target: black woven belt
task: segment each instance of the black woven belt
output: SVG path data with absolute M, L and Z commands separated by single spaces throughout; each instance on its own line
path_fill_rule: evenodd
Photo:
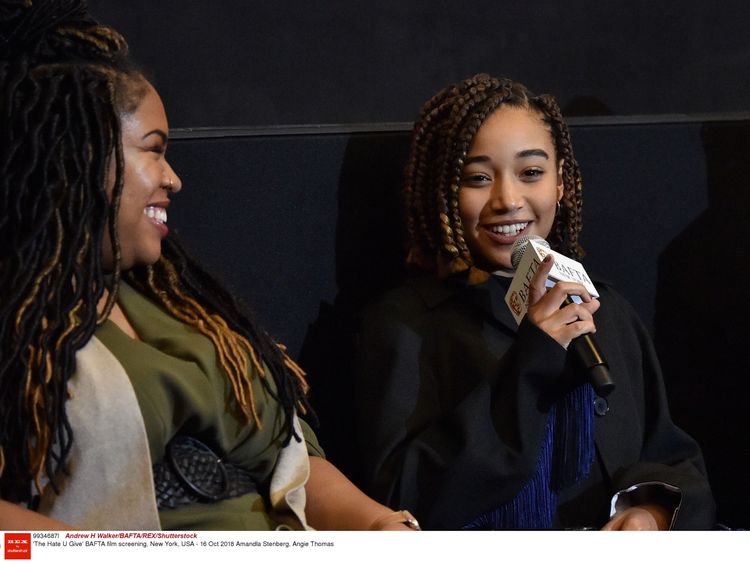
M 214 502 L 239 496 L 257 491 L 257 487 L 249 472 L 235 465 L 223 462 L 209 447 L 198 440 L 187 436 L 177 436 L 168 443 L 164 461 L 153 465 L 154 481 L 158 509 L 169 509 L 182 505 L 200 502 Z

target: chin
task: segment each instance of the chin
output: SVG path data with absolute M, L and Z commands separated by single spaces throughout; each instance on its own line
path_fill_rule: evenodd
M 121 270 L 125 271 L 135 267 L 148 266 L 155 264 L 161 258 L 161 252 L 159 252 L 143 254 L 138 256 L 127 257 L 122 257 L 120 265 Z
M 158 253 L 158 254 L 152 257 L 139 261 L 138 265 L 143 266 L 149 266 L 154 264 L 159 261 L 161 257 L 161 253 Z
M 480 268 L 486 271 L 491 272 L 502 270 L 512 270 L 512 267 L 510 257 L 490 257 L 490 259 L 486 259 L 483 257 L 475 261 L 476 265 Z

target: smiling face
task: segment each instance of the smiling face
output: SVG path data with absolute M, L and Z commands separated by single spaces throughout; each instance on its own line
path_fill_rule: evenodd
M 166 210 L 170 201 L 170 193 L 175 193 L 181 189 L 181 181 L 165 158 L 168 138 L 168 124 L 163 104 L 154 88 L 147 83 L 146 92 L 135 110 L 121 116 L 124 166 L 123 187 L 117 220 L 117 229 L 121 250 L 121 269 L 126 270 L 135 266 L 151 264 L 157 261 L 161 254 L 161 241 L 168 234 Z M 114 262 L 109 237 L 106 232 L 103 247 L 103 259 L 105 268 L 111 270 Z M 110 190 L 114 183 L 114 166 L 110 166 Z
M 503 105 L 486 119 L 477 133 L 464 162 L 458 198 L 460 215 L 464 231 L 464 238 L 476 265 L 487 271 L 512 271 L 511 256 L 512 245 L 520 236 L 532 234 L 547 238 L 554 222 L 557 204 L 563 193 L 562 162 L 558 163 L 549 126 L 543 122 L 539 113 L 526 108 Z

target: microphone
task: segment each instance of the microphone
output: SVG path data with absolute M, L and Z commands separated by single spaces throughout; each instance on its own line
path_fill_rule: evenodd
M 592 296 L 598 297 L 598 293 L 581 264 L 551 249 L 547 241 L 536 235 L 521 236 L 514 244 L 511 253 L 511 261 L 516 273 L 506 296 L 506 301 L 519 324 L 528 307 L 528 287 L 531 279 L 546 255 L 550 254 L 554 255 L 555 263 L 545 284 L 550 288 L 558 281 L 572 281 L 583 284 Z M 569 346 L 574 352 L 587 372 L 590 382 L 598 396 L 606 397 L 614 390 L 615 386 L 610 374 L 608 365 L 591 334 L 584 334 L 573 339 Z M 565 303 L 570 304 L 575 302 L 571 296 L 566 296 Z M 579 302 L 578 296 L 572 296 Z

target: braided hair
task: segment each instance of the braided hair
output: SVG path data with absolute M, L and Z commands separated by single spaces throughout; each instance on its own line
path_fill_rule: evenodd
M 41 493 L 43 478 L 57 491 L 55 475 L 64 468 L 73 442 L 73 431 L 66 415 L 67 384 L 75 370 L 77 354 L 112 310 L 120 281 L 120 245 L 116 230 L 124 167 L 121 139 L 121 117 L 135 111 L 148 88 L 144 77 L 127 59 L 127 44 L 118 32 L 89 18 L 84 0 L 0 0 L 0 241 L 0 406 L 0 499 L 31 503 L 35 490 Z M 128 280 L 180 319 L 207 335 L 216 345 L 219 361 L 232 383 L 239 408 L 248 422 L 258 422 L 247 363 L 248 356 L 260 373 L 271 373 L 285 417 L 286 444 L 295 434 L 291 421 L 295 407 L 305 412 L 307 387 L 300 369 L 214 279 L 194 262 L 176 240 L 165 240 L 164 255 L 156 264 L 127 272 Z M 105 272 L 101 254 L 108 233 L 115 265 Z M 96 307 L 106 294 L 106 303 L 100 313 Z M 112 168 L 115 183 L 107 188 Z
M 580 257 L 584 254 L 578 240 L 581 230 L 582 182 L 579 168 L 572 149 L 569 132 L 555 99 L 548 95 L 533 96 L 523 85 L 506 78 L 495 78 L 485 74 L 479 74 L 456 85 L 448 86 L 425 103 L 413 130 L 410 154 L 405 173 L 404 197 L 407 219 L 407 263 L 418 268 L 436 271 L 444 276 L 468 270 L 475 265 L 464 237 L 464 233 L 459 211 L 458 196 L 463 165 L 475 137 L 485 120 L 503 104 L 536 111 L 549 127 L 556 152 L 557 164 L 563 159 L 563 195 L 561 201 L 561 212 L 557 214 L 549 239 L 552 248 L 571 257 Z

